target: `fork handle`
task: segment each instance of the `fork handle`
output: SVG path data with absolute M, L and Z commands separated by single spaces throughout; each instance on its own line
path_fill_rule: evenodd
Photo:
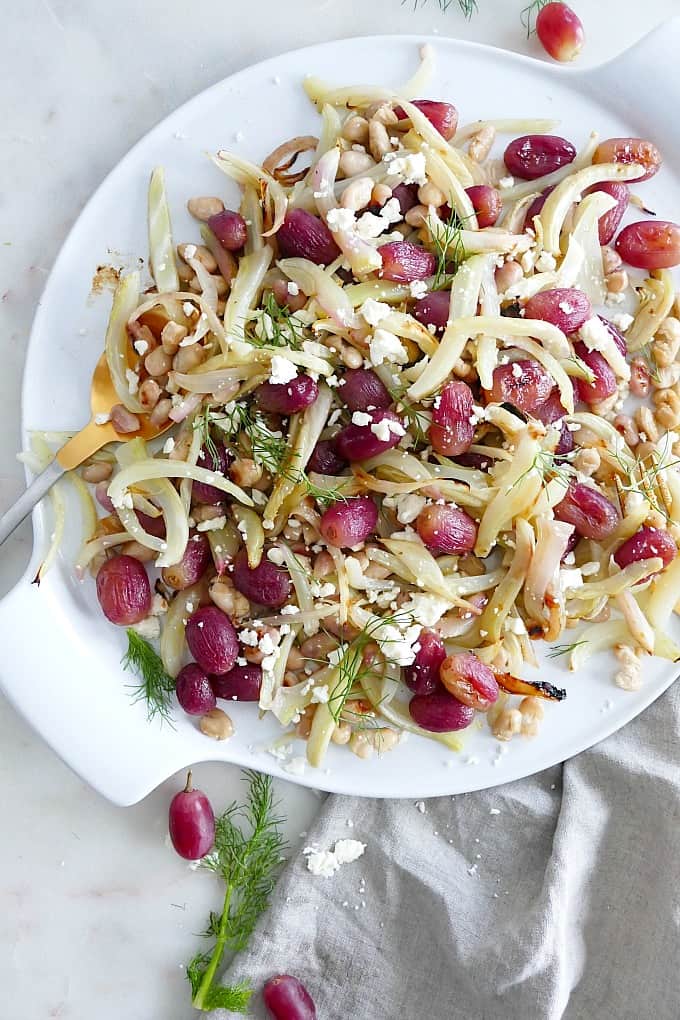
M 32 482 L 26 490 L 19 498 L 0 518 L 0 546 L 7 539 L 57 481 L 64 475 L 64 469 L 57 460 L 53 460 Z

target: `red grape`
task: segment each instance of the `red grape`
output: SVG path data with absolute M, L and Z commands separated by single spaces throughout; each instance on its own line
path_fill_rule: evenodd
M 213 847 L 215 835 L 215 822 L 213 810 L 206 795 L 192 787 L 192 775 L 189 771 L 185 789 L 174 796 L 169 807 L 169 834 L 176 852 L 183 858 L 189 860 L 197 860 L 205 856 Z
M 229 455 L 221 442 L 211 442 L 209 447 L 203 446 L 197 460 L 197 465 L 222 476 L 226 475 L 230 460 Z M 225 492 L 209 484 L 194 481 L 192 485 L 192 500 L 197 503 L 213 505 L 220 505 L 225 499 Z
M 259 385 L 255 391 L 255 399 L 259 407 L 264 411 L 284 415 L 289 415 L 303 410 L 315 402 L 318 396 L 318 385 L 309 375 L 298 375 L 287 383 L 277 383 L 265 382 Z
M 616 233 L 629 204 L 630 194 L 626 184 L 614 181 L 604 181 L 590 187 L 585 193 L 587 195 L 599 192 L 603 192 L 613 197 L 618 204 L 599 218 L 599 245 L 608 245 Z
M 316 1020 L 317 1013 L 312 999 L 304 985 L 295 977 L 283 974 L 271 978 L 264 984 L 263 995 L 264 1003 L 273 1020 Z
M 378 250 L 383 260 L 383 265 L 378 275 L 387 280 L 406 283 L 427 278 L 434 274 L 436 262 L 435 256 L 424 248 L 406 241 L 393 241 L 381 246 Z
M 650 270 L 674 267 L 680 265 L 680 226 L 670 221 L 661 221 L 647 220 L 630 224 L 622 230 L 616 241 L 616 250 L 623 260 L 633 267 Z
M 404 427 L 398 415 L 391 410 L 381 409 L 369 413 L 371 420 L 367 425 L 359 425 L 352 423 L 344 427 L 336 436 L 335 445 L 337 453 L 347 461 L 352 462 L 368 459 L 396 446 L 404 433 Z M 376 433 L 375 426 L 379 426 L 383 422 L 395 422 L 395 427 L 394 431 L 388 425 L 383 429 L 378 428 Z
M 353 547 L 362 543 L 374 532 L 378 518 L 378 510 L 374 501 L 368 496 L 358 496 L 334 503 L 325 510 L 320 521 L 319 530 L 328 543 L 336 547 Z
M 349 409 L 353 411 L 365 411 L 389 407 L 392 402 L 389 392 L 382 381 L 376 373 L 370 369 L 362 368 L 346 370 L 343 377 L 343 384 L 338 391 L 339 395 Z
M 572 60 L 580 53 L 585 41 L 585 37 L 582 24 L 575 12 L 565 4 L 560 2 L 551 2 L 542 8 L 537 15 L 535 28 L 538 37 L 546 52 L 555 59 L 561 62 L 567 62 Z
M 207 674 L 224 674 L 232 668 L 239 653 L 239 646 L 236 632 L 229 617 L 215 606 L 207 606 L 198 609 L 189 620 L 186 626 L 186 640 L 190 651 L 197 663 Z
M 535 180 L 573 162 L 577 152 L 572 144 L 562 137 L 550 135 L 526 135 L 517 138 L 510 142 L 505 151 L 504 162 L 511 175 L 524 180 Z
M 618 566 L 623 568 L 634 562 L 658 557 L 662 559 L 664 569 L 672 562 L 677 554 L 677 546 L 671 535 L 666 531 L 652 527 L 644 526 L 620 546 L 614 554 L 614 559 Z
M 347 465 L 347 461 L 340 457 L 335 448 L 335 444 L 334 440 L 320 440 L 316 445 L 309 460 L 307 467 L 309 471 L 329 475 L 337 475 L 341 474 Z
M 128 626 L 139 622 L 149 615 L 152 599 L 150 583 L 145 569 L 141 562 L 135 558 L 127 555 L 118 555 L 104 562 L 97 573 L 96 582 L 97 597 L 105 616 L 114 624 Z
M 190 715 L 203 715 L 216 707 L 216 698 L 210 683 L 209 677 L 201 667 L 194 662 L 183 667 L 176 679 L 176 693 L 180 706 Z
M 597 541 L 602 541 L 615 531 L 619 523 L 619 514 L 616 508 L 605 496 L 592 486 L 581 483 L 571 483 L 564 498 L 554 509 L 554 514 L 557 519 L 573 525 L 580 536 Z
M 416 100 L 412 103 L 420 110 L 443 137 L 447 141 L 454 137 L 458 122 L 458 111 L 451 103 L 429 100 Z M 400 107 L 396 107 L 395 112 L 399 120 L 407 119 L 407 113 Z
M 508 402 L 526 413 L 532 413 L 547 400 L 555 384 L 553 379 L 539 362 L 529 359 L 521 359 L 512 363 L 497 366 L 493 371 L 492 386 L 489 396 L 490 401 L 499 403 Z
M 498 698 L 499 688 L 493 671 L 475 655 L 469 651 L 448 656 L 441 665 L 439 673 L 440 679 L 447 691 L 465 705 L 480 711 L 487 711 Z
M 464 729 L 472 723 L 475 714 L 474 710 L 457 699 L 446 691 L 423 695 L 414 695 L 409 704 L 409 713 L 416 724 L 429 732 L 449 732 Z
M 292 586 L 290 576 L 286 570 L 263 558 L 257 567 L 251 568 L 248 564 L 247 550 L 241 549 L 234 558 L 232 580 L 237 590 L 252 602 L 265 606 L 276 607 L 283 605 L 289 599 Z M 227 669 L 213 669 L 212 673 L 225 673 Z
M 222 699 L 252 702 L 259 700 L 262 677 L 262 666 L 252 664 L 244 666 L 237 665 L 224 675 L 211 677 L 210 681 L 215 697 Z
M 477 524 L 464 510 L 450 504 L 432 504 L 425 507 L 418 516 L 416 526 L 419 536 L 430 551 L 452 554 L 463 554 L 473 550 L 477 537 Z
M 211 552 L 209 542 L 205 534 L 196 532 L 190 536 L 180 563 L 162 569 L 162 575 L 164 582 L 170 587 L 176 590 L 184 590 L 197 582 L 205 572 L 211 561 Z
M 573 288 L 558 288 L 539 292 L 528 300 L 525 307 L 525 315 L 527 319 L 539 319 L 552 324 L 566 334 L 576 332 L 592 315 L 592 307 L 588 296 L 580 290 Z
M 245 245 L 247 238 L 247 225 L 244 218 L 240 213 L 226 209 L 208 218 L 207 224 L 223 248 L 232 252 L 238 251 Z
M 415 318 L 422 324 L 426 326 L 432 325 L 439 329 L 445 329 L 449 318 L 451 291 L 433 291 L 415 302 L 413 313 Z
M 595 377 L 592 382 L 580 378 L 576 380 L 576 389 L 579 399 L 588 404 L 598 403 L 615 393 L 617 389 L 617 381 L 614 371 L 602 355 L 596 350 L 589 351 L 583 342 L 579 342 L 574 345 L 575 353 L 591 371 Z
M 593 156 L 592 162 L 596 164 L 605 163 L 636 164 L 645 168 L 644 174 L 627 183 L 634 183 L 646 180 L 655 175 L 661 167 L 662 161 L 661 153 L 653 143 L 644 139 L 631 137 L 619 137 L 605 140 L 599 144 Z
M 327 265 L 334 261 L 340 253 L 331 232 L 322 220 L 303 209 L 297 208 L 288 212 L 282 225 L 276 235 L 281 255 L 285 257 L 303 257 L 318 265 Z
M 500 215 L 502 208 L 502 197 L 498 189 L 485 185 L 476 185 L 466 189 L 467 194 L 471 201 L 477 217 L 478 226 L 482 228 L 494 226 Z
M 439 668 L 446 657 L 446 651 L 441 636 L 433 630 L 422 629 L 418 639 L 419 648 L 413 663 L 405 668 L 404 677 L 405 683 L 413 693 L 424 695 L 432 693 L 440 687 Z
M 434 403 L 432 410 L 432 423 L 429 428 L 429 439 L 434 451 L 447 456 L 457 456 L 465 452 L 474 440 L 474 424 L 472 423 L 474 402 L 471 388 L 464 381 L 452 381 L 445 386 Z

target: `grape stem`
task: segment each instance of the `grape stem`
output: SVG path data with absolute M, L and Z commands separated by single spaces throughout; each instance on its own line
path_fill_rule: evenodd
M 187 774 L 187 779 L 185 787 L 183 792 L 187 793 L 191 792 L 193 788 L 192 781 L 192 772 L 190 769 Z
M 227 936 L 227 930 L 231 901 L 234 889 L 233 883 L 228 883 L 226 891 L 216 941 L 209 963 L 204 973 L 199 987 L 192 1000 L 193 1007 L 204 1010 L 206 997 L 212 987 L 212 983 L 225 951 Z

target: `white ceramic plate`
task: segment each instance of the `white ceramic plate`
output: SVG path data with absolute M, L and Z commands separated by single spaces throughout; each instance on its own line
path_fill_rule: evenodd
M 132 705 L 126 685 L 131 679 L 120 667 L 125 635 L 102 618 L 91 581 L 79 585 L 70 566 L 81 536 L 77 503 L 69 504 L 68 540 L 58 562 L 39 588 L 30 584 L 50 527 L 49 514 L 42 508 L 35 512 L 35 555 L 26 576 L 1 604 L 2 684 L 7 696 L 66 762 L 101 793 L 119 804 L 133 804 L 179 768 L 206 759 L 230 761 L 328 791 L 383 797 L 423 797 L 481 789 L 534 773 L 582 751 L 627 723 L 664 691 L 676 677 L 673 665 L 655 660 L 645 664 L 643 689 L 626 694 L 612 684 L 613 662 L 601 657 L 579 675 L 568 675 L 560 661 L 545 663 L 541 675 L 569 689 L 563 704 L 549 707 L 538 738 L 511 742 L 504 757 L 485 724 L 467 734 L 465 752 L 452 756 L 439 744 L 411 737 L 395 751 L 364 763 L 344 749 L 332 746 L 325 767 L 293 778 L 263 749 L 280 731 L 274 720 L 259 721 L 253 705 L 230 705 L 237 735 L 225 745 L 208 740 L 179 709 L 175 729 L 147 723 L 143 704 Z M 122 160 L 88 203 L 59 255 L 37 311 L 27 360 L 23 398 L 23 428 L 75 430 L 87 420 L 90 373 L 101 351 L 110 299 L 90 296 L 91 279 L 100 262 L 131 266 L 146 250 L 146 187 L 151 167 L 165 165 L 176 241 L 194 239 L 196 229 L 184 206 L 191 195 L 230 193 L 225 179 L 203 155 L 225 146 L 258 161 L 284 138 L 316 131 L 318 121 L 300 86 L 302 76 L 313 72 L 341 85 L 366 80 L 397 85 L 412 75 L 423 38 L 394 36 L 334 42 L 281 56 L 246 70 L 204 92 L 163 121 Z M 680 138 L 672 121 L 680 90 L 675 61 L 680 41 L 680 20 L 674 20 L 608 65 L 587 71 L 553 65 L 481 46 L 438 38 L 430 40 L 438 55 L 438 72 L 427 94 L 455 101 L 463 121 L 487 117 L 553 117 L 561 119 L 560 133 L 581 145 L 593 128 L 602 135 L 646 135 L 660 143 L 667 161 L 663 172 L 645 187 L 645 201 L 671 219 L 680 217 Z

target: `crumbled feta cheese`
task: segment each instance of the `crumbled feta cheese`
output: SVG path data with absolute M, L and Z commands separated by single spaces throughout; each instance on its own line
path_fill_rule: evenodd
M 328 653 L 327 657 L 328 663 L 332 666 L 337 666 L 344 656 L 345 650 L 341 645 L 339 648 L 333 649 Z
M 139 339 L 134 342 L 133 346 L 136 352 L 140 357 L 145 355 L 147 351 L 149 346 L 148 341 L 143 339 Z
M 274 384 L 285 384 L 291 381 L 297 377 L 297 371 L 295 365 L 288 359 L 280 355 L 273 355 L 271 361 L 271 367 L 270 382 Z
M 504 190 L 513 187 L 514 183 L 514 178 L 511 176 L 507 176 L 500 179 L 498 183 L 499 188 Z
M 323 582 L 316 580 L 312 580 L 310 587 L 311 594 L 316 598 L 326 598 L 336 594 L 336 588 L 334 584 L 330 582 Z
M 522 368 L 517 362 L 513 362 L 511 371 L 514 378 L 518 379 L 522 378 L 523 373 Z
M 374 366 L 378 366 L 386 362 L 404 364 L 408 362 L 408 354 L 406 349 L 395 334 L 381 328 L 376 328 L 373 336 L 369 343 L 370 360 Z
M 352 415 L 352 424 L 362 427 L 370 424 L 372 420 L 371 415 L 365 412 L 359 411 L 354 411 Z
M 301 776 L 305 773 L 306 767 L 306 758 L 301 756 L 296 756 L 282 765 L 283 770 L 292 775 Z
M 267 559 L 277 565 L 282 565 L 284 561 L 283 551 L 279 547 L 274 547 L 269 549 L 267 553 Z
M 130 394 L 134 394 L 138 391 L 139 385 L 139 375 L 132 370 L 128 368 L 125 373 L 128 386 L 128 390 Z
M 251 629 L 245 629 L 239 632 L 239 639 L 241 643 L 251 647 L 257 647 L 259 639 L 257 632 Z
M 195 306 L 189 301 L 185 301 L 183 304 L 183 310 L 184 314 L 188 317 L 192 316 L 195 310 Z
M 369 298 L 364 301 L 359 310 L 360 314 L 368 324 L 375 327 L 379 325 L 381 321 L 391 314 L 391 307 L 386 303 Z
M 311 702 L 321 704 L 327 703 L 329 700 L 329 692 L 327 687 L 319 686 L 313 689 L 311 697 Z
M 409 289 L 411 297 L 418 299 L 424 298 L 428 292 L 428 287 L 426 282 L 422 280 L 415 280 L 410 282 Z
M 411 665 L 415 660 L 416 654 L 420 647 L 418 640 L 420 635 L 421 625 L 417 624 L 409 627 L 402 633 L 397 626 L 389 625 L 384 625 L 376 629 L 375 636 L 386 658 L 395 665 L 404 666 Z
M 156 640 L 160 635 L 160 622 L 157 616 L 150 615 L 136 624 L 131 625 L 131 628 L 142 637 L 148 640 Z
M 504 630 L 508 632 L 520 635 L 526 633 L 526 628 L 522 619 L 518 617 L 506 617 L 504 624 Z
M 298 284 L 290 280 L 287 285 L 287 291 L 289 295 L 294 296 L 299 296 L 300 290 Z
M 413 617 L 414 621 L 425 627 L 433 627 L 445 613 L 451 609 L 451 603 L 442 597 L 430 593 L 413 592 L 410 597 L 409 601 L 403 604 L 401 608 L 402 612 Z
M 611 322 L 622 332 L 626 332 L 632 324 L 635 317 L 627 313 L 619 313 L 611 316 Z
M 543 251 L 536 260 L 535 267 L 539 272 L 553 272 L 556 268 L 556 259 L 550 252 Z
M 276 650 L 276 645 L 270 633 L 264 633 L 258 642 L 258 649 L 263 652 L 264 655 L 270 655 Z
M 388 176 L 400 176 L 404 184 L 413 184 L 424 185 L 427 183 L 426 168 L 426 162 L 424 153 L 412 153 L 390 160 L 387 169 Z
M 184 247 L 184 255 L 186 259 L 193 259 L 197 253 L 197 249 L 196 245 L 192 244 L 186 244 Z
M 341 839 L 336 842 L 333 850 L 320 850 L 314 846 L 307 847 L 303 850 L 303 854 L 307 859 L 307 869 L 316 876 L 329 878 L 333 876 L 342 865 L 352 863 L 360 858 L 365 852 L 366 844 L 354 839 Z
M 405 428 L 398 422 L 388 418 L 384 418 L 380 421 L 374 422 L 370 425 L 370 431 L 380 440 L 384 442 L 389 442 L 391 438 L 391 434 L 399 436 L 405 435 Z
M 300 611 L 299 607 L 295 605 L 284 605 L 280 610 L 281 615 L 297 615 Z
M 408 524 L 415 520 L 426 505 L 426 498 L 416 493 L 409 493 L 399 499 L 397 506 L 397 518 L 400 523 L 404 524 Z
M 356 225 L 355 215 L 352 210 L 339 207 L 328 211 L 326 218 L 327 225 L 331 231 L 336 231 L 349 232 L 354 230 Z
M 108 423 L 111 419 L 110 414 L 106 413 L 99 413 L 94 416 L 94 422 L 98 425 L 102 425 Z

